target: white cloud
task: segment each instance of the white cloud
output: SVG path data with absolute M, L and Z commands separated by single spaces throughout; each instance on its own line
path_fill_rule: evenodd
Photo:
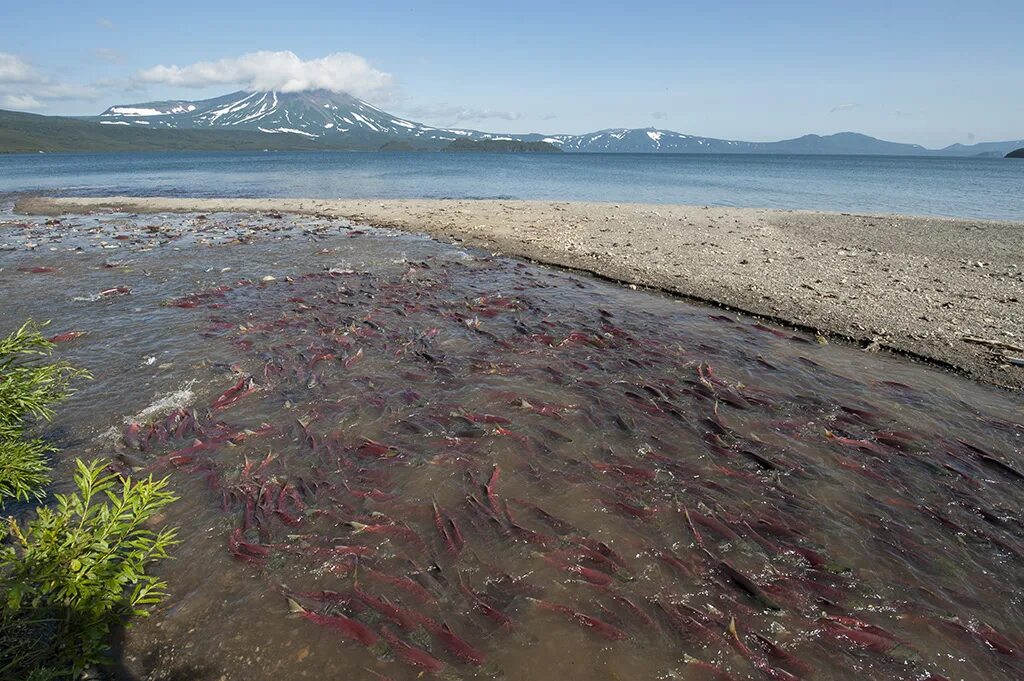
M 0 107 L 8 109 L 19 110 L 33 110 L 43 108 L 43 104 L 38 100 L 30 95 L 6 94 L 0 94 Z
M 69 99 L 95 99 L 98 94 L 95 87 L 55 81 L 18 56 L 6 53 L 0 53 L 0 106 L 13 109 L 26 110 L 36 110 L 45 108 L 46 100 Z
M 114 30 L 116 27 L 114 23 L 110 19 L 101 17 L 96 20 L 96 23 L 98 27 L 108 30 Z
M 859 107 L 861 105 L 857 103 L 844 103 L 836 106 L 831 109 L 829 113 L 834 113 L 851 110 Z
M 303 60 L 291 51 L 260 51 L 214 61 L 197 62 L 183 67 L 159 65 L 139 72 L 135 77 L 139 82 L 198 88 L 216 85 L 236 85 L 248 90 L 277 90 L 283 92 L 296 92 L 314 89 L 324 89 L 336 92 L 345 92 L 362 97 L 377 94 L 392 85 L 392 76 L 371 66 L 369 62 L 361 56 L 349 53 L 334 53 L 318 59 Z
M 39 77 L 38 72 L 27 62 L 16 55 L 0 52 L 0 83 L 17 83 L 30 81 Z
M 480 109 L 442 103 L 440 104 L 406 107 L 402 111 L 412 117 L 434 121 L 459 122 L 489 119 L 500 119 L 512 121 L 520 119 L 522 115 L 518 112 Z

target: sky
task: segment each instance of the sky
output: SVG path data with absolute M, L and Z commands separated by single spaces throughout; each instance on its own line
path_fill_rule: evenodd
M 763 141 L 847 131 L 930 146 L 1024 138 L 1024 0 L 897 0 L 735 1 L 561 2 L 543 1 L 405 2 L 182 0 L 160 3 L 120 0 L 36 0 L 29 2 L 2 1 L 0 8 L 0 108 L 59 115 L 95 115 L 111 105 L 167 99 L 203 99 L 242 89 L 326 87 L 347 90 L 381 108 L 421 122 L 499 132 L 582 133 L 612 127 L 654 127 L 717 138 Z

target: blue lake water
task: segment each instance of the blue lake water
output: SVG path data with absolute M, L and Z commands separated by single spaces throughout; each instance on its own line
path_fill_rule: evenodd
M 982 158 L 766 155 L 689 155 L 577 154 L 553 155 L 316 153 L 178 153 L 0 155 L 0 195 L 27 193 L 75 195 L 129 195 L 351 198 L 495 198 L 672 203 L 954 216 L 1024 221 L 1024 160 Z

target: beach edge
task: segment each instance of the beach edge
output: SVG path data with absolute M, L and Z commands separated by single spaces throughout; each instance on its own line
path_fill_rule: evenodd
M 114 197 L 24 197 L 15 204 L 17 213 L 53 216 L 80 213 L 292 213 L 350 221 L 354 224 L 393 228 L 591 274 L 628 285 L 641 286 L 855 344 L 869 351 L 890 351 L 1005 388 L 1024 389 L 1024 367 L 1014 362 L 1024 357 L 1024 223 L 902 215 L 867 215 L 752 208 L 554 201 L 419 199 L 346 200 Z

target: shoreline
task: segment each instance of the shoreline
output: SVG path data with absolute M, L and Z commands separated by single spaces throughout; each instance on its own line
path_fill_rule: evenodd
M 1005 388 L 1024 389 L 1024 347 L 1024 224 L 966 219 L 674 205 L 510 200 L 322 200 L 318 199 L 60 198 L 41 197 L 18 200 L 16 212 L 45 215 L 94 212 L 162 213 L 169 212 L 285 212 L 352 221 L 357 224 L 394 228 L 593 274 L 607 279 L 651 288 L 859 344 L 869 350 L 887 350 L 929 362 Z

